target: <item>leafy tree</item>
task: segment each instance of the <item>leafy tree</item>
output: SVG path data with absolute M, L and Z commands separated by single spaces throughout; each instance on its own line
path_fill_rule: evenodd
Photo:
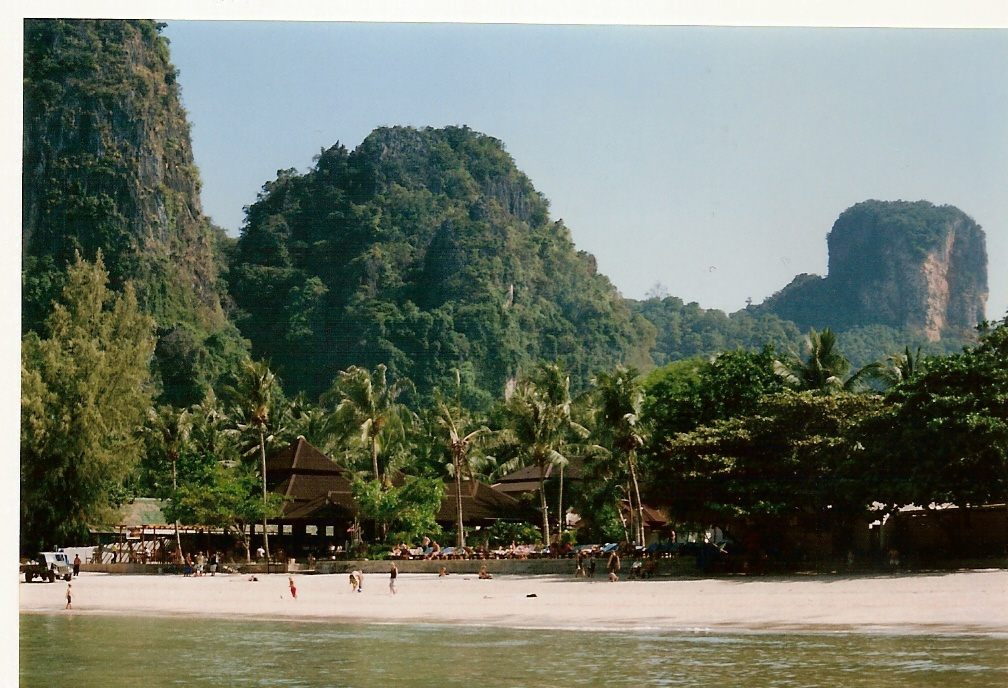
M 891 389 L 886 398 L 895 405 L 881 417 L 865 423 L 860 429 L 859 439 L 865 445 L 869 474 L 880 490 L 875 499 L 893 508 L 912 503 L 922 505 L 953 503 L 962 506 L 1003 502 L 1008 491 L 1008 328 L 1008 322 L 1003 321 L 983 333 L 978 345 L 959 354 L 929 358 L 922 370 Z
M 656 503 L 666 504 L 681 521 L 718 524 L 742 543 L 755 536 L 764 537 L 764 548 L 786 539 L 787 525 L 794 519 L 813 517 L 842 538 L 854 518 L 865 513 L 872 496 L 873 485 L 864 478 L 864 455 L 851 431 L 856 425 L 882 412 L 884 402 L 875 396 L 846 394 L 822 395 L 788 392 L 764 396 L 759 414 L 734 417 L 667 439 L 655 450 L 659 458 L 650 492 Z
M 529 524 L 518 522 L 498 521 L 480 532 L 485 536 L 487 547 L 507 547 L 513 544 L 535 544 L 541 537 L 541 532 Z
M 775 357 L 774 349 L 768 345 L 760 352 L 736 350 L 722 353 L 707 361 L 692 360 L 673 363 L 649 374 L 643 383 L 645 395 L 641 413 L 651 438 L 656 441 L 715 421 L 758 412 L 763 395 L 781 391 L 781 382 L 772 370 Z
M 112 492 L 130 473 L 142 445 L 139 431 L 150 402 L 148 365 L 154 346 L 152 319 L 140 313 L 132 288 L 128 284 L 120 296 L 107 289 L 108 276 L 100 256 L 91 264 L 77 256 L 67 272 L 66 284 L 45 323 L 45 339 L 31 332 L 22 339 L 21 382 L 21 546 L 28 549 L 80 542 L 86 537 L 88 524 L 100 519 L 110 504 Z
M 647 298 L 643 301 L 628 301 L 631 308 L 645 317 L 658 331 L 657 339 L 650 355 L 656 365 L 662 366 L 672 362 L 698 357 L 706 359 L 725 351 L 738 349 L 757 351 L 768 344 L 781 348 L 797 344 L 801 335 L 799 329 L 790 321 L 752 307 L 728 314 L 716 309 L 703 309 L 696 303 L 686 304 L 678 297 L 664 295 Z
M 277 516 L 283 503 L 283 497 L 274 493 L 267 494 L 265 501 L 257 494 L 260 481 L 254 469 L 241 463 L 231 465 L 215 464 L 199 481 L 183 485 L 165 507 L 165 514 L 176 521 L 224 528 L 246 552 L 246 561 L 251 561 L 250 548 L 250 535 L 252 524 Z
M 426 533 L 438 532 L 439 528 L 435 519 L 443 497 L 443 482 L 435 479 L 407 476 L 403 484 L 399 486 L 385 484 L 379 480 L 366 481 L 356 477 L 352 485 L 354 498 L 361 518 L 381 524 L 390 530 L 388 539 L 398 541 L 417 541 Z

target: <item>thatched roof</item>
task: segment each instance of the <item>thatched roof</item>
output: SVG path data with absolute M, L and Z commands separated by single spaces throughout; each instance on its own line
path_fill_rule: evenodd
M 351 519 L 357 514 L 357 506 L 353 498 L 350 475 L 301 436 L 290 445 L 267 458 L 267 484 L 273 492 L 283 495 L 286 500 L 279 520 L 316 522 Z M 466 523 L 486 523 L 498 520 L 520 520 L 529 516 L 523 506 L 514 498 L 478 481 L 464 481 L 462 490 L 463 516 Z M 454 482 L 447 482 L 441 506 L 436 517 L 436 521 L 451 523 L 456 519 L 456 490 Z M 392 478 L 393 484 L 402 486 L 407 477 L 397 473 Z
M 303 437 L 299 437 L 287 447 L 266 458 L 267 484 L 272 491 L 285 497 L 280 519 L 285 521 L 298 520 L 326 520 L 351 517 L 356 510 L 352 497 L 351 483 L 344 470 L 318 449 L 309 443 Z
M 467 523 L 485 523 L 500 520 L 523 520 L 529 516 L 524 506 L 514 498 L 486 484 L 476 480 L 464 480 L 462 484 L 462 500 L 463 520 Z M 456 487 L 454 480 L 445 484 L 445 491 L 441 506 L 435 519 L 439 522 L 455 522 L 457 516 Z
M 529 466 L 510 473 L 500 478 L 498 482 L 494 483 L 493 488 L 503 493 L 514 496 L 537 491 L 539 487 L 539 466 Z M 565 482 L 573 482 L 582 481 L 584 474 L 584 459 L 580 457 L 571 457 L 568 464 L 564 467 L 563 476 Z M 559 477 L 560 472 L 559 467 L 550 463 L 546 468 L 545 476 L 547 481 Z

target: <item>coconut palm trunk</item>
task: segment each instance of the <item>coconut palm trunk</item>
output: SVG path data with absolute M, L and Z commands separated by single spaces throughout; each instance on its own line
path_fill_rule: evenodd
M 177 457 L 173 457 L 172 462 L 173 494 L 177 500 Z M 182 551 L 180 539 L 179 522 L 177 517 L 174 522 L 174 527 L 177 545 L 177 550 L 181 558 L 182 555 Z
M 563 488 L 564 468 L 562 464 L 559 467 L 559 484 L 558 507 L 558 531 L 561 535 L 564 531 L 565 521 L 565 515 L 563 507 Z
M 637 524 L 635 532 L 635 538 L 639 544 L 644 545 L 643 511 L 634 458 L 634 452 L 630 451 L 627 456 L 628 460 L 628 465 L 631 477 L 633 490 L 631 503 L 631 507 L 634 508 L 634 500 L 636 504 L 635 508 L 637 517 Z
M 260 425 L 259 433 L 262 467 L 263 495 L 263 504 L 264 508 L 263 519 L 263 538 L 264 546 L 267 562 L 270 560 L 270 554 L 267 527 L 267 493 L 266 470 L 266 463 L 265 440 L 262 427 Z
M 463 515 L 461 485 L 461 459 L 456 452 L 455 463 L 456 503 L 457 515 L 457 534 L 456 545 L 460 548 L 465 547 L 465 539 L 463 521 Z
M 544 546 L 551 545 L 547 503 L 545 492 L 545 469 L 546 471 L 545 463 L 540 462 L 539 466 L 540 472 L 539 484 L 540 490 L 540 504 L 542 512 L 542 517 L 543 521 L 542 526 L 543 530 Z

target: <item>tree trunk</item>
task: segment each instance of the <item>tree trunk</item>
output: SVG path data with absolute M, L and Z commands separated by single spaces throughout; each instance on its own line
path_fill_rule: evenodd
M 540 462 L 540 477 L 539 481 L 540 485 L 540 500 L 543 522 L 543 530 L 544 546 L 550 546 L 550 535 L 548 519 L 548 511 L 545 493 L 545 464 Z
M 643 507 L 641 503 L 639 487 L 636 472 L 633 452 L 629 452 L 627 456 L 631 475 L 638 518 L 637 531 L 635 534 L 635 538 L 639 537 L 638 544 L 644 545 Z
M 259 432 L 262 466 L 263 494 L 264 513 L 263 518 L 263 539 L 265 552 L 267 561 L 269 561 L 270 557 L 267 528 L 267 495 L 266 472 L 266 459 L 264 435 L 261 426 Z
M 373 471 L 375 476 L 375 480 L 378 481 L 381 479 L 378 463 L 378 454 L 377 441 L 375 437 L 372 437 L 371 442 L 371 452 L 373 467 Z
M 559 534 L 563 534 L 565 527 L 565 515 L 563 507 L 563 488 L 564 468 L 562 464 L 558 467 L 560 471 L 559 476 L 559 485 L 558 508 L 558 530 Z
M 465 542 L 463 522 L 462 496 L 461 493 L 461 461 L 456 456 L 455 465 L 455 479 L 457 491 L 456 499 L 457 513 L 457 536 L 456 545 L 461 548 L 465 546 Z
M 177 500 L 177 472 L 176 465 L 177 459 L 172 459 L 172 466 L 173 488 L 173 495 Z M 182 556 L 182 551 L 179 530 L 179 520 L 175 518 L 174 527 L 177 545 L 177 550 L 180 556 Z
M 627 523 L 625 517 L 623 516 L 622 509 L 621 500 L 617 498 L 616 512 L 620 520 L 624 531 L 624 535 L 625 539 L 629 540 L 629 533 L 627 527 Z

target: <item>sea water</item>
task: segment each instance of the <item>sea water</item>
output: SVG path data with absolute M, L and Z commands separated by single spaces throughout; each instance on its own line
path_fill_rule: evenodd
M 889 635 L 845 633 L 604 632 L 410 624 L 392 625 L 179 618 L 120 617 L 65 614 L 20 614 L 20 686 L 59 685 L 118 687 L 189 685 L 257 686 L 608 686 L 832 686 L 884 688 L 894 686 L 957 688 L 1008 686 L 1008 640 L 1002 637 L 970 635 Z

